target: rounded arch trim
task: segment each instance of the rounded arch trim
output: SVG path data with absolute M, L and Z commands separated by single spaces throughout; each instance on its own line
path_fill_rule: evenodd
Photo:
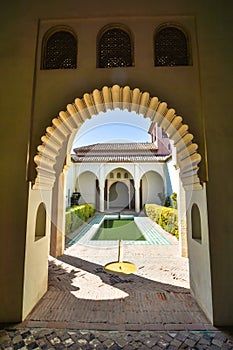
M 168 135 L 169 139 L 173 141 L 177 156 L 177 165 L 180 171 L 180 177 L 185 189 L 193 190 L 202 188 L 198 174 L 198 165 L 201 160 L 201 156 L 197 151 L 198 145 L 192 142 L 194 137 L 189 131 L 188 125 L 184 124 L 182 116 L 178 116 L 173 108 L 168 108 L 167 102 L 161 102 L 157 96 L 150 96 L 149 92 L 144 92 L 137 88 L 132 89 L 128 86 L 113 85 L 112 87 L 105 86 L 101 89 L 95 89 L 90 93 L 86 93 L 80 98 L 76 98 L 73 102 L 68 104 L 65 111 L 60 111 L 58 116 L 52 120 L 52 125 L 47 127 L 45 135 L 41 136 L 42 144 L 38 146 L 38 151 L 34 159 L 36 166 L 37 175 L 32 189 L 42 189 L 49 190 L 53 187 L 56 177 L 54 166 L 65 141 L 67 140 L 74 130 L 78 130 L 81 125 L 87 120 L 100 113 L 115 109 L 126 110 L 140 114 L 161 126 Z

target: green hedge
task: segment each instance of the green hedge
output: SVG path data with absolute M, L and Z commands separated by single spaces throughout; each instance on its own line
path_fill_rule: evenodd
M 158 224 L 166 231 L 174 235 L 178 238 L 179 238 L 178 225 L 178 213 L 177 209 L 166 207 L 160 206 L 156 204 L 145 204 L 144 208 L 145 212 L 145 214 Z
M 72 206 L 71 208 L 67 209 L 65 216 L 65 234 L 68 234 L 73 232 L 80 226 L 90 217 L 94 215 L 95 211 L 94 206 L 91 204 L 81 204 L 83 205 Z

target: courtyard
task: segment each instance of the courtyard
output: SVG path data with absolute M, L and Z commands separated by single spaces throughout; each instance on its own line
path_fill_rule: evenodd
M 135 273 L 127 275 L 109 274 L 102 268 L 110 262 L 117 261 L 118 255 L 117 242 L 111 241 L 110 245 L 102 244 L 100 240 L 96 246 L 91 240 L 79 240 L 66 247 L 65 254 L 57 258 L 49 257 L 49 282 L 48 291 L 22 324 L 31 327 L 58 327 L 75 329 L 124 330 L 191 329 L 207 329 L 211 326 L 208 320 L 190 293 L 189 286 L 189 278 L 188 259 L 180 256 L 179 249 L 179 243 L 176 238 L 157 227 L 163 240 L 146 245 L 144 241 L 138 241 L 134 244 L 123 244 L 122 249 L 123 261 L 129 261 L 136 265 L 137 269 Z
M 149 245 L 144 242 L 123 241 L 123 247 L 122 258 L 135 264 L 137 268 L 136 273 L 127 275 L 106 273 L 103 267 L 111 261 L 117 260 L 117 241 L 101 242 L 91 240 L 92 228 L 100 218 L 98 214 L 89 220 L 89 225 L 85 224 L 66 240 L 65 254 L 57 258 L 50 256 L 48 261 L 49 271 L 48 291 L 28 316 L 24 322 L 0 329 L 0 349 L 110 349 L 114 350 L 153 349 L 224 349 L 228 350 L 233 349 L 232 331 L 228 329 L 218 329 L 212 326 L 191 295 L 189 287 L 189 270 L 188 259 L 180 256 L 179 247 L 179 242 L 175 237 L 161 229 L 157 224 L 150 222 L 141 214 L 139 224 L 141 231 L 145 230 Z M 154 239 L 148 239 L 151 232 Z

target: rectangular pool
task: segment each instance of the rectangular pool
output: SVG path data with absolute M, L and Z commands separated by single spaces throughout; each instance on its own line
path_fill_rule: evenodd
M 135 223 L 133 219 L 129 218 L 127 219 L 104 219 L 98 230 L 91 239 L 92 240 L 110 240 L 139 241 L 146 241 L 146 239 Z

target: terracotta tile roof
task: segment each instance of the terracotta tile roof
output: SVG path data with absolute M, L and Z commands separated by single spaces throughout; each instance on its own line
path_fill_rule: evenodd
M 165 161 L 169 156 L 169 154 L 159 154 L 155 144 L 153 143 L 98 143 L 81 147 L 73 149 L 75 153 L 71 155 L 73 162 L 146 162 Z

